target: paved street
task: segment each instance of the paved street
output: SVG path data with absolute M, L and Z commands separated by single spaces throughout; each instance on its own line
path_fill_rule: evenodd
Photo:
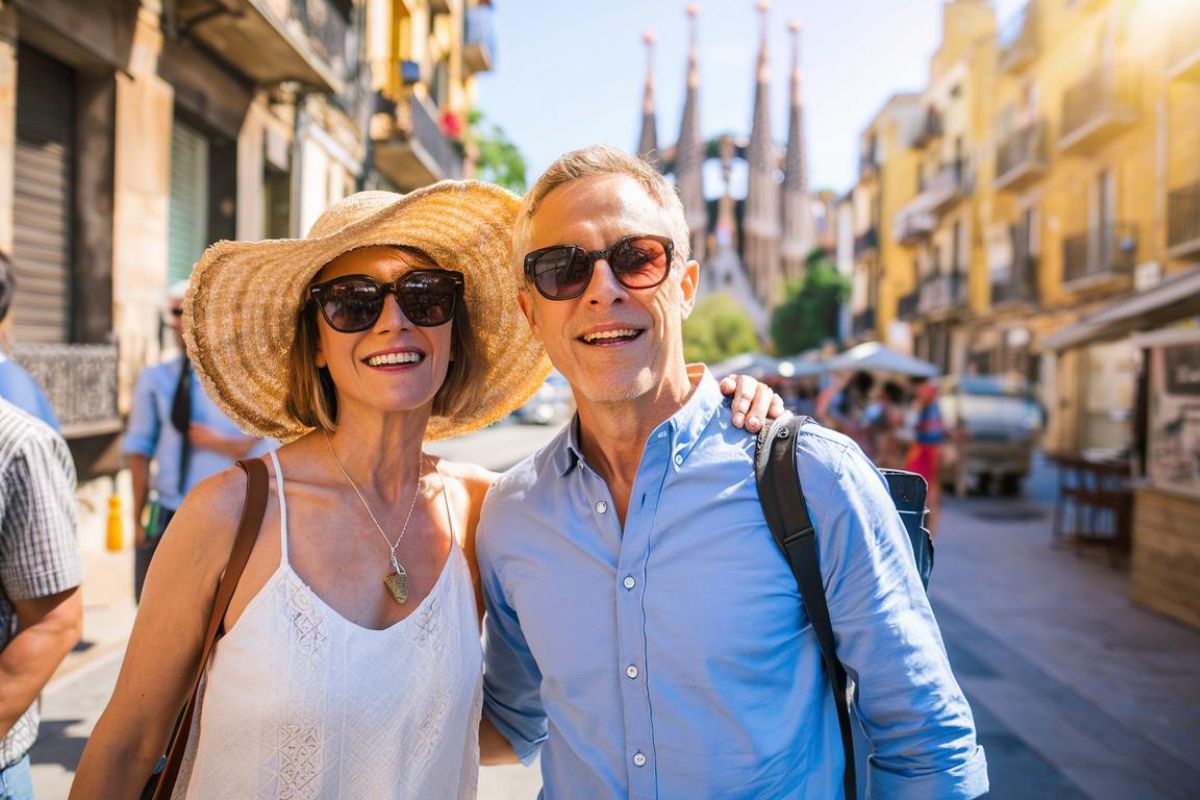
M 1129 604 L 1126 574 L 1110 568 L 1105 560 L 1051 548 L 1044 475 L 1034 478 L 1033 499 L 1010 501 L 988 498 L 946 499 L 931 594 L 956 673 L 974 708 L 981 741 L 989 755 L 993 799 L 1018 800 L 1036 799 L 1147 800 L 1200 797 L 1200 635 Z M 34 752 L 35 780 L 41 800 L 65 797 L 73 769 L 87 736 L 112 688 L 132 611 L 126 595 L 129 553 L 106 554 L 96 546 L 104 532 L 84 531 L 88 568 L 86 649 L 74 655 L 45 693 L 42 738 Z M 470 458 L 500 469 L 548 440 L 552 429 L 502 425 L 430 448 L 452 458 Z M 539 783 L 535 770 L 512 767 L 483 769 L 480 796 L 483 800 L 514 800 L 534 797 Z

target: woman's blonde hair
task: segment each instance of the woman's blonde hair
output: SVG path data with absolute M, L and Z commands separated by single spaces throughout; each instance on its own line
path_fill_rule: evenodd
M 285 407 L 288 414 L 301 425 L 331 431 L 336 430 L 338 415 L 337 390 L 327 368 L 317 366 L 316 359 L 319 346 L 318 307 L 305 290 L 305 300 L 298 313 L 295 336 L 290 350 Z M 438 416 L 451 417 L 477 402 L 477 396 L 483 388 L 470 379 L 480 351 L 465 299 L 459 297 L 451 323 L 451 358 L 445 379 L 433 398 L 432 413 Z M 394 248 L 434 267 L 439 266 L 427 253 L 415 248 L 398 246 Z

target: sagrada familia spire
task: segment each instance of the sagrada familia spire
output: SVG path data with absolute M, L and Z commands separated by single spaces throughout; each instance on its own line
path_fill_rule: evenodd
M 793 37 L 792 65 L 788 137 L 785 153 L 782 204 L 783 239 L 781 247 L 782 273 L 785 280 L 796 280 L 802 277 L 806 258 L 813 245 L 815 234 L 812 204 L 809 197 L 804 130 L 804 116 L 800 62 L 800 38 L 803 24 L 795 19 L 788 25 Z
M 657 131 L 654 96 L 653 65 L 653 50 L 656 39 L 653 30 L 647 30 L 643 37 L 647 53 L 647 65 L 642 117 L 642 124 L 637 153 L 639 157 L 657 168 L 661 166 L 657 140 Z
M 680 131 L 675 150 L 675 184 L 682 201 L 686 219 L 690 232 L 692 258 L 703 264 L 706 253 L 708 225 L 707 205 L 704 197 L 702 175 L 705 151 L 700 129 L 699 102 L 698 27 L 699 6 L 689 5 L 686 10 L 689 20 L 690 36 L 686 82 L 686 91 Z
M 646 32 L 647 70 L 638 155 L 659 169 L 672 174 L 685 211 L 694 258 L 702 264 L 702 291 L 728 291 L 745 306 L 765 338 L 769 309 L 782 300 L 784 282 L 803 277 L 805 260 L 815 243 L 816 231 L 808 183 L 800 52 L 801 22 L 793 21 L 788 26 L 792 36 L 791 85 L 786 148 L 778 148 L 772 136 L 770 110 L 771 75 L 768 48 L 769 0 L 757 0 L 756 7 L 760 17 L 760 40 L 757 54 L 751 132 L 748 140 L 727 136 L 707 145 L 701 133 L 699 110 L 700 77 L 699 72 L 698 5 L 688 5 L 689 39 L 684 105 L 678 141 L 660 157 L 656 132 L 652 62 L 653 34 Z M 724 191 L 710 207 L 703 186 L 704 164 L 712 157 L 720 159 Z M 745 200 L 736 200 L 729 192 L 731 164 L 736 157 L 743 157 L 749 170 Z
M 768 24 L 769 0 L 759 0 L 757 6 L 760 16 L 760 36 L 751 131 L 746 153 L 749 171 L 744 217 L 743 256 L 755 294 L 769 307 L 778 301 L 780 223 L 779 187 L 775 179 L 778 160 L 771 132 L 770 115 L 770 72 L 768 56 Z

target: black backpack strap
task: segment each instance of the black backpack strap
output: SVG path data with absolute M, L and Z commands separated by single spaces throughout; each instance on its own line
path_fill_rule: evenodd
M 774 421 L 760 433 L 755 461 L 757 484 L 765 518 L 778 545 L 783 552 L 794 575 L 820 649 L 834 698 L 845 758 L 843 782 L 845 800 L 856 800 L 856 775 L 853 740 L 847 696 L 847 674 L 836 654 L 834 635 L 817 554 L 815 533 L 804 498 L 796 465 L 795 440 L 800 427 L 812 419 L 806 416 L 786 416 Z

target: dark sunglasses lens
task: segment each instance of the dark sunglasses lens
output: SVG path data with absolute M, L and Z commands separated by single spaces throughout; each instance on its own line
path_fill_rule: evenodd
M 354 332 L 363 330 L 374 324 L 381 312 L 383 295 L 381 287 L 374 283 L 360 280 L 351 280 L 326 285 L 321 292 L 319 298 L 325 318 L 334 329 L 343 332 Z
M 400 302 L 406 317 L 415 325 L 428 327 L 442 325 L 451 320 L 455 307 L 457 296 L 456 282 L 449 274 L 434 272 L 413 272 L 403 278 L 400 283 Z
M 636 238 L 621 243 L 612 251 L 610 264 L 615 274 L 623 285 L 630 288 L 646 288 L 658 285 L 664 278 L 669 267 L 668 253 L 664 244 L 654 239 L 644 238 Z
M 536 257 L 533 266 L 533 276 L 539 291 L 549 298 L 565 299 L 580 294 L 586 286 L 590 278 L 592 270 L 592 262 L 581 248 L 567 246 L 547 251 Z

